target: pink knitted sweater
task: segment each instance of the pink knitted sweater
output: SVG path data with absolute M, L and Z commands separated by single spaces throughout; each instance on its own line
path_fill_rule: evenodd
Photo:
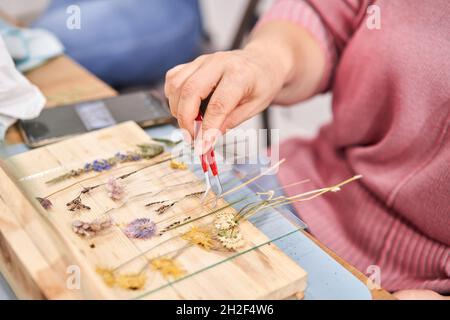
M 328 66 L 321 91 L 332 89 L 334 122 L 323 128 L 316 140 L 307 141 L 296 138 L 283 142 L 280 156 L 288 160 L 278 175 L 283 186 L 309 177 L 313 183 L 285 189 L 290 195 L 335 183 L 360 173 L 364 180 L 345 187 L 343 191 L 296 205 L 297 210 L 315 236 L 341 256 L 365 273 L 371 265 L 379 266 L 382 286 L 389 290 L 424 288 L 450 294 L 450 139 L 449 135 L 450 113 L 450 0 L 423 1 L 419 0 L 282 0 L 275 3 L 260 23 L 275 20 L 287 20 L 306 28 L 318 41 L 325 52 Z M 371 28 L 373 15 L 374 9 L 380 11 L 381 29 Z

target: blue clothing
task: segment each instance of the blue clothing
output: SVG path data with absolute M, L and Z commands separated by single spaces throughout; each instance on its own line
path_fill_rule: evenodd
M 202 27 L 198 0 L 53 0 L 45 13 L 34 22 L 33 26 L 50 30 L 59 38 L 66 48 L 66 53 L 101 79 L 116 87 L 151 84 L 163 79 L 166 71 L 175 65 L 189 61 L 200 53 L 202 38 Z M 68 29 L 65 22 L 71 15 L 65 11 L 69 5 L 77 5 L 80 9 L 80 29 Z

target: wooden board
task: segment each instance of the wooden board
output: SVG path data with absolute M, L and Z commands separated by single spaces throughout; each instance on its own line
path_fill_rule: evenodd
M 207 251 L 196 246 L 186 246 L 186 241 L 179 237 L 194 224 L 200 227 L 211 222 L 212 216 L 202 219 L 148 240 L 131 240 L 125 236 L 122 230 L 124 224 L 136 218 L 149 217 L 161 227 L 189 215 L 193 218 L 203 215 L 213 209 L 210 205 L 201 206 L 198 197 L 189 197 L 179 202 L 163 215 L 158 215 L 154 209 L 144 207 L 147 202 L 163 199 L 177 200 L 189 193 L 203 190 L 204 186 L 191 171 L 175 171 L 165 163 L 143 170 L 127 179 L 127 199 L 132 200 L 110 213 L 116 224 L 113 228 L 92 239 L 81 238 L 71 231 L 71 223 L 75 218 L 88 221 L 101 216 L 110 208 L 116 208 L 121 204 L 109 199 L 102 186 L 82 199 L 92 210 L 73 213 L 68 211 L 65 204 L 76 196 L 82 188 L 106 181 L 111 174 L 118 176 L 144 166 L 157 159 L 122 165 L 106 173 L 88 175 L 54 185 L 45 184 L 46 181 L 70 169 L 79 167 L 89 160 L 109 157 L 117 152 L 134 150 L 138 143 L 149 142 L 150 138 L 135 124 L 130 122 L 91 133 L 19 155 L 6 160 L 0 173 L 0 243 L 2 254 L 0 269 L 18 296 L 22 298 L 76 298 L 99 299 L 105 298 L 184 299 L 277 299 L 288 298 L 304 291 L 306 284 L 306 273 L 249 222 L 240 223 L 246 246 L 238 250 L 244 254 L 226 251 Z M 157 272 L 148 268 L 146 286 L 143 290 L 134 291 L 107 287 L 95 270 L 97 266 L 114 268 L 128 261 L 120 270 L 121 273 L 135 273 L 146 267 L 148 260 L 180 248 L 185 248 L 176 258 L 187 272 L 187 278 L 171 284 Z M 81 181 L 52 197 L 53 208 L 47 212 L 41 208 L 33 198 L 37 196 L 44 196 L 74 183 Z M 81 289 L 68 289 L 66 284 L 71 274 L 67 273 L 71 265 L 80 269 Z M 140 197 L 136 195 L 165 189 L 154 199 L 149 193 Z M 187 187 L 167 187 L 185 182 L 192 182 Z M 221 199 L 218 208 L 226 204 Z M 151 249 L 159 243 L 158 249 Z

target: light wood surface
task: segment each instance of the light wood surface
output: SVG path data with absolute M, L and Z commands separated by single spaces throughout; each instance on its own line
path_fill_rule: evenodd
M 116 91 L 102 81 L 97 78 L 81 66 L 67 56 L 64 55 L 53 59 L 41 66 L 27 73 L 26 77 L 41 90 L 47 100 L 46 107 L 51 107 L 94 99 L 110 97 L 116 95 Z M 24 143 L 17 126 L 13 126 L 7 131 L 5 140 L 7 144 Z
M 48 180 L 69 170 L 78 168 L 87 161 L 109 157 L 117 152 L 135 150 L 137 144 L 151 141 L 147 134 L 134 123 L 128 122 L 117 126 L 94 132 L 15 156 L 5 161 L 8 172 L 13 176 L 29 199 L 45 196 L 61 189 L 65 190 L 50 198 L 54 207 L 47 211 L 40 208 L 34 211 L 29 200 L 16 194 L 17 188 L 10 189 L 11 182 L 1 183 L 0 194 L 8 194 L 2 201 L 1 221 L 11 221 L 18 215 L 26 215 L 26 219 L 18 222 L 20 227 L 11 228 L 8 223 L 0 223 L 0 231 L 5 247 L 21 244 L 19 250 L 9 249 L 10 255 L 33 255 L 37 252 L 43 252 L 43 257 L 29 258 L 18 265 L 11 263 L 11 268 L 35 280 L 34 296 L 51 298 L 74 297 L 90 298 L 201 299 L 283 299 L 302 293 L 306 286 L 306 272 L 273 244 L 268 243 L 269 239 L 248 221 L 242 221 L 239 226 L 246 244 L 236 252 L 225 250 L 206 250 L 194 245 L 186 247 L 189 243 L 180 237 L 194 225 L 200 227 L 211 226 L 214 215 L 209 216 L 148 240 L 131 240 L 123 233 L 123 226 L 137 218 L 150 218 L 161 229 L 180 219 L 200 217 L 213 210 L 211 203 L 202 206 L 198 196 L 183 198 L 186 194 L 203 191 L 204 184 L 190 170 L 173 170 L 168 161 L 140 172 L 126 179 L 127 196 L 121 202 L 110 200 L 104 187 L 94 190 L 82 199 L 91 209 L 75 213 L 67 211 L 66 204 L 85 187 L 105 182 L 110 175 L 121 176 L 149 163 L 146 161 L 120 166 L 104 174 L 91 173 L 87 175 L 55 184 L 45 184 Z M 107 288 L 102 282 L 100 276 L 94 273 L 97 267 L 114 268 L 122 265 L 118 274 L 137 273 L 142 269 L 149 280 L 143 290 L 134 291 L 117 288 Z M 169 286 L 167 280 L 148 266 L 148 260 L 182 249 L 176 259 L 186 271 L 187 278 Z M 109 230 L 91 239 L 82 238 L 72 231 L 71 222 L 76 219 L 87 221 L 102 217 L 110 208 L 118 208 L 106 214 L 117 223 Z M 67 276 L 65 269 L 69 264 L 83 266 L 82 278 L 86 278 L 76 295 L 64 288 Z M 184 198 L 164 214 L 160 215 L 152 208 L 146 208 L 145 204 L 151 201 L 168 200 L 173 201 Z M 53 277 L 52 287 L 58 287 L 54 294 L 45 289 L 50 285 L 39 283 L 36 274 L 47 274 Z M 23 287 L 23 279 L 11 271 L 6 273 L 8 280 L 16 288 Z M 44 227 L 51 227 L 58 236 L 48 248 L 50 239 L 45 232 Z M 170 156 L 164 153 L 151 161 L 157 161 Z M 183 187 L 169 188 L 182 183 L 189 183 Z M 221 207 L 227 204 L 221 199 L 217 206 Z M 88 181 L 72 184 L 86 178 L 93 178 Z M 232 207 L 225 209 L 229 212 L 235 212 Z M 31 251 L 28 246 L 38 248 Z M 151 194 L 163 190 L 155 196 Z M 98 296 L 96 289 L 100 287 Z

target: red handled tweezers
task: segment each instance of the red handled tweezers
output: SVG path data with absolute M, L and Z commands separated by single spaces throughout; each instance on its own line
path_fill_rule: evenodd
M 220 197 L 223 192 L 223 188 L 221 184 L 218 172 L 218 169 L 213 148 L 213 146 L 210 150 L 200 156 L 201 163 L 202 167 L 205 177 L 205 181 L 206 187 L 205 192 L 201 198 L 201 202 L 203 202 L 212 188 L 209 175 L 209 169 L 211 169 L 212 176 L 214 177 L 216 184 L 217 190 L 216 197 L 216 201 Z M 197 132 L 199 132 L 203 119 L 203 115 L 207 105 L 210 99 L 205 99 L 202 103 L 199 113 L 196 119 L 196 124 Z M 212 205 L 215 207 L 217 201 Z

